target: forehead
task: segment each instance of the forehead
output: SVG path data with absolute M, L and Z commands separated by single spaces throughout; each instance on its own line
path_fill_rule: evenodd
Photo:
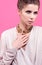
M 39 9 L 38 5 L 34 4 L 27 4 L 27 6 L 26 4 L 22 10 L 31 10 L 38 11 L 38 7 Z

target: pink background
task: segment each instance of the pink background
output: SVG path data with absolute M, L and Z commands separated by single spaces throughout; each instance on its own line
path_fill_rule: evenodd
M 0 34 L 7 29 L 11 28 L 15 26 L 19 23 L 19 17 L 17 11 L 17 7 L 16 3 L 17 5 L 17 0 L 0 0 Z M 34 25 L 41 26 L 42 26 L 42 0 L 40 0 L 41 4 L 38 16 L 36 22 L 35 21 Z

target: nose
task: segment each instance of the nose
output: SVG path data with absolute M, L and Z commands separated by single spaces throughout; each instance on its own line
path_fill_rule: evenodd
M 34 15 L 35 14 L 31 13 L 30 18 L 32 21 L 34 19 Z

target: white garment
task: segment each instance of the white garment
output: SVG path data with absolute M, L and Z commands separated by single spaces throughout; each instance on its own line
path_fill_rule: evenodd
M 1 47 L 1 39 L 0 41 L 0 49 Z
M 26 49 L 24 50 L 22 48 L 20 50 L 17 50 L 16 58 L 14 54 L 15 53 L 15 51 L 10 51 L 13 50 L 12 43 L 17 38 L 17 30 L 16 30 L 16 27 L 9 30 L 8 30 L 2 33 L 1 40 L 2 41 L 2 47 L 1 47 L 1 55 L 4 56 L 2 61 L 0 62 L 1 64 L 0 65 L 4 65 L 5 64 L 5 65 L 10 65 L 10 63 L 12 63 L 12 65 L 42 65 L 42 27 L 36 27 L 35 25 L 32 29 L 30 33 L 30 36 L 26 46 Z M 7 49 L 11 49 L 6 52 Z M 13 62 L 12 62 L 13 59 Z M 3 54 L 3 53 L 5 53 Z M 5 54 L 5 56 L 4 55 Z M 5 57 L 5 56 L 7 56 Z M 11 53 L 10 52 L 11 52 Z M 15 58 L 14 57 L 15 57 Z M 13 58 L 14 58 L 14 59 Z

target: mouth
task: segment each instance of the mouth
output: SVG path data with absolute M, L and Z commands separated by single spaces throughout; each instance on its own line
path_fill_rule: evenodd
M 33 21 L 28 21 L 27 20 L 26 25 L 33 25 Z
M 29 24 L 33 23 L 33 21 L 29 21 Z

